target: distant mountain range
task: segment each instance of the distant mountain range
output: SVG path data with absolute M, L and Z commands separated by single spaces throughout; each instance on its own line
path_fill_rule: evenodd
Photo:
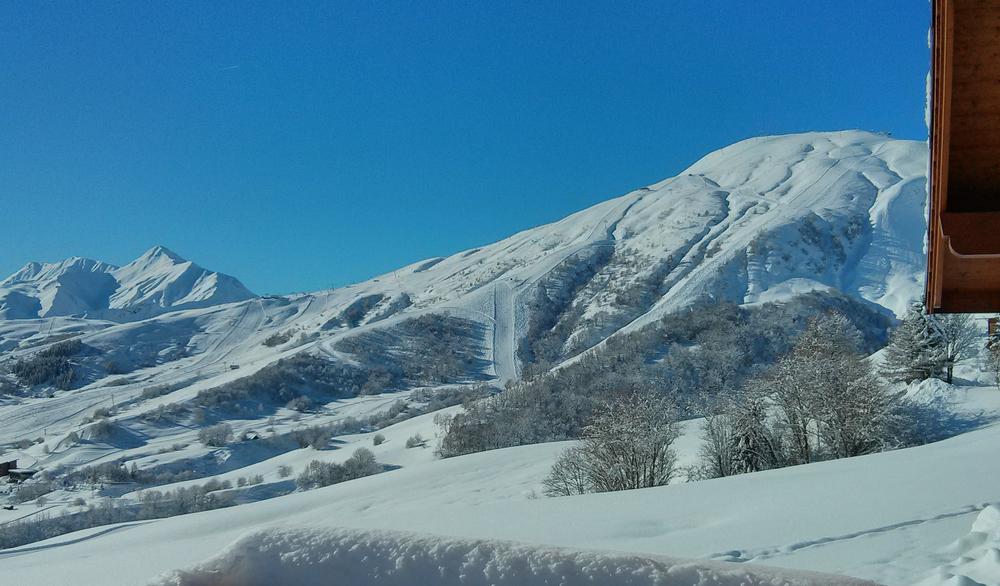
M 166 312 L 203 307 L 246 300 L 255 297 L 239 280 L 224 274 L 207 270 L 161 246 L 156 246 L 123 267 L 80 257 L 73 257 L 57 263 L 31 262 L 0 282 L 0 319 L 20 319 L 71 316 L 122 322 L 149 318 Z

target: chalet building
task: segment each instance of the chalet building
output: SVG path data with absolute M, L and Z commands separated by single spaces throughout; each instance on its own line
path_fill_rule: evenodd
M 17 459 L 8 459 L 0 455 L 0 477 L 9 476 L 11 471 L 17 468 Z
M 930 144 L 928 264 L 925 301 L 928 312 L 1000 312 L 1000 0 L 934 0 L 932 20 L 932 61 L 930 101 Z

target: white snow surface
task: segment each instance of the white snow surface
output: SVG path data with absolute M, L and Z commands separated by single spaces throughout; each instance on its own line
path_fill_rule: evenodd
M 70 575 L 80 584 L 140 584 L 187 566 L 197 578 L 212 568 L 244 572 L 231 553 L 267 545 L 288 564 L 267 567 L 296 577 L 307 571 L 318 552 L 306 544 L 314 540 L 374 539 L 390 550 L 424 542 L 465 552 L 470 540 L 502 548 L 505 540 L 543 551 L 553 548 L 628 553 L 635 559 L 654 559 L 642 567 L 655 569 L 657 556 L 729 563 L 746 568 L 765 566 L 846 575 L 890 585 L 973 583 L 932 581 L 950 575 L 989 565 L 997 537 L 988 508 L 1000 501 L 1000 467 L 995 466 L 995 447 L 1000 441 L 1000 394 L 995 387 L 950 387 L 950 399 L 964 412 L 986 415 L 986 426 L 937 443 L 880 454 L 651 489 L 557 498 L 540 497 L 541 482 L 557 456 L 572 442 L 531 445 L 442 460 L 435 459 L 430 448 L 406 449 L 402 443 L 416 431 L 431 439 L 435 431 L 430 413 L 382 430 L 388 441 L 373 448 L 379 460 L 400 467 L 393 471 L 325 488 L 219 510 L 153 521 L 92 529 L 1 552 L 0 567 L 7 578 L 23 583 L 56 583 Z M 297 469 L 313 458 L 342 461 L 358 446 L 371 446 L 371 433 L 346 437 L 339 450 L 301 450 L 273 462 L 267 483 L 280 482 L 272 470 L 280 461 Z M 687 423 L 676 445 L 682 466 L 697 457 L 699 421 Z M 383 536 L 385 531 L 419 533 L 416 537 Z M 958 546 L 950 545 L 971 533 L 978 535 Z M 382 549 L 371 553 L 380 559 L 393 555 Z
M 411 586 L 419 584 L 447 586 L 534 586 L 598 584 L 608 586 L 747 586 L 763 585 L 860 586 L 874 583 L 854 579 L 731 564 L 677 560 L 665 557 L 530 546 L 501 541 L 448 539 L 397 532 L 351 530 L 281 529 L 255 532 L 239 540 L 214 559 L 191 570 L 177 572 L 156 583 L 160 586 L 267 586 L 278 583 L 305 586 Z
M 962 537 L 941 552 L 945 555 L 953 555 L 954 559 L 936 568 L 934 572 L 924 580 L 920 582 L 920 586 L 968 586 L 1000 584 L 1000 506 L 991 505 L 982 510 L 976 518 L 968 535 Z

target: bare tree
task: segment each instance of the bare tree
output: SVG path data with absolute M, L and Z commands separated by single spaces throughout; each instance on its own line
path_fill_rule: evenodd
M 859 334 L 846 317 L 833 313 L 810 320 L 789 354 L 780 359 L 767 375 L 751 384 L 753 394 L 770 397 L 778 409 L 779 417 L 787 430 L 790 465 L 812 462 L 821 443 L 835 457 L 847 457 L 870 451 L 878 444 L 881 430 L 894 399 L 880 383 L 868 363 L 857 350 Z
M 953 372 L 956 364 L 975 355 L 978 350 L 977 343 L 978 333 L 976 329 L 974 319 L 969 314 L 940 314 L 934 316 L 932 321 L 943 343 L 943 356 L 945 381 L 949 383 L 953 382 Z
M 201 429 L 198 435 L 200 441 L 206 446 L 221 447 L 228 445 L 233 439 L 233 428 L 227 423 L 221 423 Z
M 588 459 L 583 447 L 573 447 L 562 453 L 554 465 L 550 473 L 543 481 L 544 493 L 548 496 L 566 496 L 590 493 L 595 491 L 590 479 L 590 473 L 588 469 Z
M 547 491 L 551 494 L 570 494 L 584 486 L 597 492 L 618 491 L 667 485 L 675 472 L 676 457 L 670 446 L 678 435 L 676 407 L 664 397 L 652 393 L 636 391 L 616 400 L 604 403 L 595 412 L 591 423 L 585 428 L 583 445 L 570 450 L 560 458 L 546 482 Z
M 701 462 L 699 472 L 699 477 L 714 478 L 729 476 L 736 473 L 733 467 L 734 437 L 734 427 L 732 410 L 729 404 L 721 409 L 706 415 L 702 430 L 702 443 L 699 454 Z

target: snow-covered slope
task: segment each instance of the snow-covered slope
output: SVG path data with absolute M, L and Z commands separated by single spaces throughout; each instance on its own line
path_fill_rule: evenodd
M 77 256 L 58 263 L 29 263 L 12 275 L 0 282 L 0 319 L 29 319 L 41 317 L 76 316 L 117 321 L 134 321 L 174 310 L 204 307 L 249 299 L 255 296 L 233 277 L 204 269 L 161 246 L 156 246 L 122 268 Z
M 601 560 L 592 550 L 628 552 L 635 582 L 595 582 L 602 584 L 730 584 L 717 576 L 722 568 L 711 563 L 702 566 L 704 581 L 655 582 L 648 577 L 661 555 L 733 564 L 730 571 L 774 579 L 737 584 L 795 584 L 794 574 L 775 574 L 765 566 L 851 575 L 893 586 L 908 586 L 927 578 L 927 584 L 974 584 L 955 575 L 975 576 L 983 584 L 1000 584 L 994 560 L 998 537 L 996 515 L 989 505 L 999 501 L 1000 468 L 993 464 L 1000 426 L 994 424 L 935 444 L 860 457 L 650 489 L 557 498 L 539 497 L 542 479 L 566 443 L 530 445 L 441 460 L 434 459 L 430 449 L 404 449 L 401 441 L 419 429 L 429 438 L 434 428 L 429 414 L 382 430 L 388 441 L 373 449 L 381 460 L 401 467 L 397 470 L 320 489 L 238 507 L 141 523 L 91 529 L 0 553 L 0 564 L 7 578 L 22 583 L 53 583 L 72 575 L 77 584 L 139 585 L 164 572 L 181 584 L 241 584 L 247 570 L 265 571 L 273 584 L 330 578 L 329 568 L 347 566 L 352 546 L 402 570 L 413 555 L 416 573 L 430 557 L 446 572 L 468 563 L 470 578 L 483 569 L 522 564 L 548 554 L 565 577 Z M 985 414 L 994 423 L 1000 411 L 1000 395 L 994 387 L 940 385 L 936 389 L 969 413 Z M 299 453 L 296 460 L 280 460 L 299 470 L 310 457 L 342 461 L 357 446 L 371 446 L 372 433 L 343 437 L 340 449 Z M 687 425 L 678 447 L 681 462 L 697 456 L 699 424 Z M 520 556 L 494 555 L 497 550 L 511 550 L 505 541 L 520 542 Z M 471 539 L 482 545 L 481 557 L 465 557 Z M 382 531 L 415 532 L 436 537 L 385 535 Z M 274 461 L 268 482 L 279 482 Z M 194 566 L 192 571 L 176 575 L 171 570 Z M 686 562 L 687 569 L 698 568 L 698 562 Z M 595 583 L 555 580 L 562 584 Z M 853 584 L 828 578 L 830 584 Z
M 244 572 L 275 571 L 273 583 L 339 572 L 353 559 L 349 544 L 378 563 L 466 568 L 472 576 L 505 566 L 499 577 L 523 584 L 525 567 L 558 568 L 552 579 L 582 571 L 604 580 L 605 563 L 624 564 L 635 571 L 619 583 L 645 584 L 676 566 L 720 586 L 732 576 L 708 561 L 730 560 L 750 569 L 745 583 L 795 583 L 796 577 L 757 569 L 756 563 L 838 573 L 903 585 L 940 565 L 940 575 L 984 576 L 965 557 L 988 558 L 993 541 L 977 538 L 940 555 L 932 552 L 967 533 L 973 517 L 995 497 L 996 471 L 986 463 L 999 428 L 990 427 L 937 444 L 909 450 L 659 489 L 558 499 L 537 499 L 542 479 L 565 444 L 539 444 L 438 461 L 431 450 L 404 447 L 417 433 L 434 444 L 433 398 L 485 381 L 497 387 L 538 366 L 536 338 L 545 335 L 547 369 L 584 355 L 608 340 L 691 305 L 712 300 L 754 305 L 814 290 L 844 292 L 875 312 L 899 314 L 920 295 L 923 267 L 926 144 L 850 131 L 756 138 L 714 152 L 674 177 L 487 246 L 416 263 L 352 286 L 288 297 L 255 297 L 234 279 L 201 269 L 159 246 L 121 268 L 80 258 L 53 265 L 31 264 L 0 284 L 0 379 L 0 393 L 17 379 L 3 368 L 70 338 L 82 342 L 72 360 L 77 375 L 68 391 L 40 384 L 0 398 L 0 445 L 25 464 L 57 472 L 120 462 L 152 474 L 196 473 L 167 483 L 164 489 L 198 486 L 212 476 L 232 482 L 260 474 L 260 485 L 232 489 L 240 499 L 255 501 L 295 488 L 282 466 L 298 473 L 312 460 L 342 462 L 359 446 L 369 447 L 392 472 L 225 510 L 89 530 L 0 553 L 0 571 L 20 583 L 54 583 L 71 574 L 80 583 L 139 584 L 158 573 L 188 567 L 193 570 L 161 578 L 184 584 L 240 583 Z M 245 394 L 225 405 L 198 403 L 198 396 L 258 377 L 269 391 L 287 386 L 274 370 L 282 360 L 321 359 L 302 368 L 327 373 L 377 368 L 434 342 L 420 329 L 455 336 L 472 355 L 459 371 L 427 381 L 414 378 L 371 384 L 367 391 L 326 396 L 307 411 L 292 410 L 286 400 Z M 337 436 L 337 449 L 283 448 L 252 439 L 219 449 L 198 441 L 199 428 L 226 419 L 238 437 L 275 437 L 309 427 L 401 412 L 420 415 L 381 429 L 387 441 L 373 446 L 373 432 Z M 80 511 L 73 503 L 82 493 L 92 506 L 111 496 L 135 503 L 145 484 L 59 488 L 44 505 L 0 512 L 0 522 Z M 682 466 L 697 458 L 701 424 L 689 420 L 677 444 Z M 1000 409 L 993 390 L 973 389 L 971 402 L 993 418 Z M 86 418 L 104 409 L 113 432 L 102 436 Z M 263 548 L 274 563 L 256 567 L 247 558 Z M 697 558 L 702 562 L 676 564 L 661 555 Z M 434 329 L 444 315 L 463 325 Z M 618 557 L 607 550 L 642 553 Z
M 476 323 L 480 329 L 467 342 L 484 360 L 480 371 L 468 373 L 470 380 L 492 376 L 498 383 L 519 378 L 532 356 L 531 342 L 544 322 L 549 363 L 571 360 L 619 332 L 631 331 L 677 309 L 708 300 L 754 303 L 785 299 L 803 291 L 836 289 L 897 315 L 919 297 L 924 265 L 923 247 L 926 144 L 857 131 L 801 134 L 750 139 L 711 153 L 677 176 L 599 204 L 554 223 L 526 230 L 499 242 L 446 257 L 425 260 L 352 286 L 300 296 L 256 298 L 233 278 L 206 271 L 158 246 L 121 269 L 77 258 L 57 265 L 29 265 L 0 284 L 0 316 L 87 315 L 70 326 L 65 318 L 0 321 L 0 362 L 26 357 L 73 334 L 93 351 L 73 385 L 85 392 L 57 393 L 27 419 L 7 418 L 0 426 L 17 438 L 73 421 L 113 395 L 118 402 L 136 400 L 149 385 L 177 387 L 170 400 L 186 400 L 203 390 L 246 376 L 298 352 L 351 363 L 338 344 L 371 332 L 391 332 L 409 318 L 427 314 L 447 314 Z

